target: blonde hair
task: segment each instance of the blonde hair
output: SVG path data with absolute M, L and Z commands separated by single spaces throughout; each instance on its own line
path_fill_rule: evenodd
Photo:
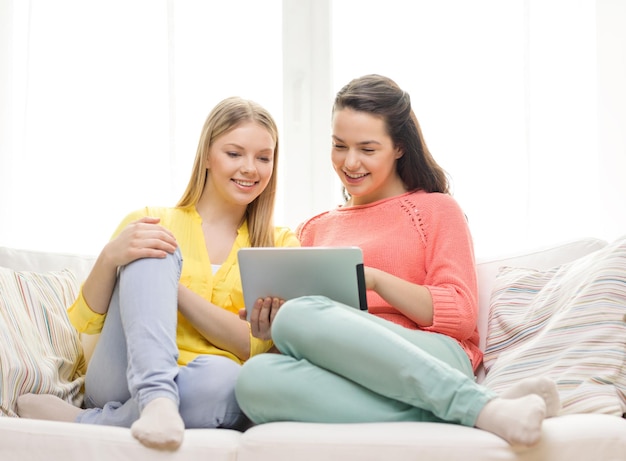
M 217 104 L 208 116 L 202 129 L 199 141 L 190 179 L 185 191 L 176 206 L 181 207 L 195 206 L 199 201 L 205 186 L 208 173 L 205 165 L 205 161 L 215 140 L 224 134 L 234 129 L 243 123 L 252 121 L 267 129 L 275 142 L 272 173 L 268 184 L 264 191 L 252 202 L 247 206 L 245 218 L 247 220 L 251 246 L 274 246 L 274 233 L 273 216 L 277 182 L 278 152 L 278 131 L 276 123 L 270 113 L 256 102 L 236 97 L 229 97 Z

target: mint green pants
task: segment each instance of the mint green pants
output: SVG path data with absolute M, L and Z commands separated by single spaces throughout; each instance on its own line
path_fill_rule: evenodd
M 309 296 L 288 301 L 282 306 L 273 323 L 272 334 L 274 342 L 282 354 L 261 354 L 250 359 L 243 366 L 236 385 L 236 397 L 243 412 L 255 423 L 278 421 L 293 421 L 337 423 L 402 421 L 442 421 L 472 426 L 485 404 L 495 396 L 494 392 L 476 383 L 468 357 L 456 341 L 444 335 L 405 328 L 372 315 L 319 296 Z

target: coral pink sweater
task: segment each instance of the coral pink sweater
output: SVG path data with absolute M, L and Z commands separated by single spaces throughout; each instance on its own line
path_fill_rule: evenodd
M 420 327 L 389 304 L 373 291 L 369 290 L 367 296 L 369 312 L 411 329 L 420 329 L 444 334 L 456 339 L 468 355 L 475 370 L 483 357 L 478 345 L 477 317 L 478 313 L 476 271 L 472 240 L 464 213 L 450 195 L 417 191 L 359 206 L 341 207 L 318 215 L 299 225 L 298 234 L 302 246 L 360 246 L 364 255 L 364 264 L 388 272 L 408 281 L 428 287 L 433 300 L 434 314 L 432 327 Z

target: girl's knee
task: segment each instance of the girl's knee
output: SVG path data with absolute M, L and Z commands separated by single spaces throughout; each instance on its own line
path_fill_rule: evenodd
M 272 338 L 277 345 L 283 340 L 288 340 L 306 335 L 312 325 L 314 325 L 318 316 L 322 314 L 322 310 L 334 304 L 330 299 L 322 296 L 304 296 L 286 301 L 279 310 L 272 324 Z
M 172 253 L 167 253 L 165 257 L 161 258 L 156 258 L 150 257 L 137 259 L 129 263 L 121 268 L 121 274 L 135 274 L 136 272 L 143 273 L 154 273 L 154 271 L 165 273 L 171 271 L 178 279 L 182 270 L 182 254 L 179 248 L 178 248 Z
M 264 395 L 267 382 L 267 373 L 271 360 L 271 354 L 260 354 L 249 359 L 242 367 L 235 385 L 235 395 L 237 400 L 244 411 L 246 411 L 245 407 L 246 403 L 256 401 L 260 396 Z
M 266 421 L 263 415 L 265 406 L 269 405 L 272 406 L 272 398 L 276 397 L 276 393 L 281 394 L 282 390 L 276 380 L 276 361 L 279 361 L 282 356 L 278 354 L 267 353 L 258 355 L 251 358 L 244 364 L 239 375 L 235 388 L 235 396 L 238 404 L 243 413 L 254 423 L 261 423 Z
M 278 312 L 272 324 L 272 338 L 277 348 L 284 353 L 290 351 L 295 352 L 300 346 L 317 342 L 321 332 L 328 328 L 327 322 L 331 321 L 330 309 L 340 309 L 341 305 L 324 296 L 303 296 L 285 302 Z

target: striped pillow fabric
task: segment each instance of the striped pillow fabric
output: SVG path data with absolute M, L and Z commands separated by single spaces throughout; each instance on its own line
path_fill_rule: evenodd
M 0 266 L 0 416 L 16 416 L 16 398 L 23 393 L 42 393 L 53 394 L 80 407 L 82 401 L 82 387 L 86 365 L 79 336 L 67 317 L 66 309 L 76 298 L 79 284 L 71 271 L 63 271 L 43 273 L 19 272 Z
M 626 236 L 601 249 L 570 263 L 544 271 L 522 268 L 505 267 L 500 270 L 492 294 L 484 360 L 486 375 L 483 384 L 497 391 L 502 391 L 523 378 L 544 375 L 556 380 L 562 402 L 561 414 L 584 413 L 601 413 L 621 416 L 626 413 Z

